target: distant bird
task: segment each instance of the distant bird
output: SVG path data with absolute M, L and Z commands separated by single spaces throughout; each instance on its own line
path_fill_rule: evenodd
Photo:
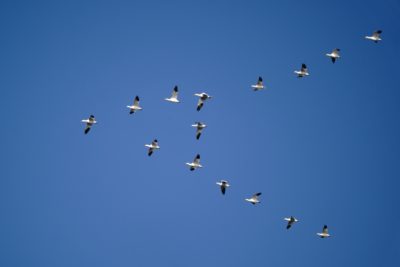
M 196 129 L 196 139 L 198 140 L 200 138 L 202 131 L 205 127 L 206 127 L 208 126 L 200 122 L 196 122 L 196 123 L 192 125 L 192 127 L 196 127 L 197 131 Z
M 340 50 L 341 49 L 337 48 L 335 49 L 330 53 L 328 54 L 327 52 L 326 56 L 330 57 L 332 61 L 332 63 L 335 63 L 336 59 L 340 58 Z
M 306 76 L 308 76 L 309 75 L 308 70 L 306 64 L 303 63 L 300 71 L 297 70 L 293 72 L 297 74 L 299 78 Z
M 328 232 L 328 228 L 327 225 L 324 225 L 322 232 L 323 233 L 318 233 L 316 234 L 322 238 L 326 238 L 331 236 L 330 235 Z
M 165 98 L 165 100 L 171 102 L 175 103 L 179 103 L 180 101 L 178 99 L 178 86 L 175 86 L 173 89 L 172 94 L 170 98 Z
M 255 91 L 261 90 L 264 89 L 263 80 L 261 76 L 259 76 L 258 80 L 256 85 L 251 85 L 251 86 L 254 90 Z
M 221 180 L 221 181 L 216 183 L 218 186 L 219 184 L 222 194 L 224 195 L 226 191 L 226 188 L 230 186 L 228 183 L 229 182 L 225 180 Z
M 128 114 L 132 114 L 136 111 L 142 110 L 142 107 L 140 107 L 139 102 L 139 98 L 137 95 L 134 100 L 134 101 L 133 105 L 129 106 L 129 105 L 126 107 L 130 109 L 130 113 Z
M 258 199 L 261 194 L 261 192 L 254 194 L 251 198 L 245 199 L 247 201 L 253 204 L 254 205 L 260 203 L 259 199 Z
M 160 149 L 160 146 L 158 144 L 158 140 L 156 139 L 155 138 L 151 144 L 145 144 L 145 146 L 149 148 L 148 151 L 148 156 L 151 156 L 152 155 L 154 150 L 159 149 Z
M 197 111 L 200 111 L 204 104 L 204 103 L 207 99 L 211 99 L 212 97 L 206 93 L 202 92 L 204 93 L 197 93 L 194 95 L 199 97 L 199 100 L 197 106 Z
M 382 30 L 378 30 L 376 31 L 371 35 L 373 36 L 365 36 L 366 39 L 374 41 L 375 43 L 379 43 L 377 42 L 382 40 L 380 36 L 382 32 Z
M 93 125 L 97 123 L 97 121 L 95 119 L 94 115 L 89 115 L 91 116 L 87 119 L 83 119 L 82 122 L 86 123 L 86 126 L 84 132 L 86 134 L 88 133 Z
M 298 222 L 298 220 L 292 216 L 289 218 L 284 218 L 284 220 L 288 222 L 286 228 L 287 229 L 291 228 L 291 227 L 294 223 Z
M 198 168 L 202 168 L 203 167 L 200 163 L 200 154 L 197 154 L 193 161 L 194 162 L 188 163 L 185 164 L 189 166 L 190 166 L 190 171 L 193 171 Z

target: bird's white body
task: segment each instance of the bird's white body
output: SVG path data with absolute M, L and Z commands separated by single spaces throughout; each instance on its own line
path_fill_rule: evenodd
M 208 98 L 206 99 L 211 98 L 213 98 L 211 96 L 204 92 L 200 93 L 197 93 L 193 95 L 200 97 L 201 98 Z
M 92 125 L 97 123 L 97 121 L 95 120 L 91 121 L 93 120 L 87 119 L 83 119 L 82 122 L 87 124 L 88 125 L 92 126 Z
M 322 238 L 325 238 L 330 237 L 330 234 L 326 233 L 318 233 L 316 234 Z
M 200 122 L 196 122 L 196 123 L 190 126 L 195 127 L 196 127 L 197 131 L 196 129 L 196 139 L 199 139 L 203 130 L 203 129 L 207 127 L 207 125 L 204 125 L 206 124 Z
M 142 110 L 142 107 L 134 105 L 127 105 L 126 107 L 130 109 L 131 111 L 135 111 Z
M 289 222 L 293 221 L 294 222 L 298 222 L 298 220 L 296 218 L 292 218 L 295 220 L 293 220 L 290 218 L 284 218 L 284 220 Z
M 378 36 L 373 36 L 375 35 L 371 36 L 365 36 L 365 39 L 371 40 L 375 42 L 381 41 L 382 39 Z
M 190 126 L 195 127 L 198 129 L 203 129 L 207 127 L 208 126 L 202 123 L 196 123 L 198 124 L 194 124 Z
M 299 70 L 301 71 L 296 70 L 296 71 L 293 72 L 298 75 L 300 77 L 309 76 L 309 73 L 307 71 L 303 71 Z
M 220 186 L 229 187 L 230 186 L 227 181 L 224 180 L 220 180 L 222 181 L 215 183 Z
M 258 199 L 250 198 L 246 199 L 248 198 L 245 199 L 245 200 L 253 204 L 261 203 L 260 202 Z
M 337 58 L 335 59 L 340 58 L 340 55 L 336 53 L 332 52 L 333 53 L 328 53 L 325 55 L 331 58 Z
M 192 163 L 187 163 L 185 164 L 196 169 L 197 168 L 202 168 L 203 167 L 200 163 L 190 162 Z
M 171 102 L 176 103 L 180 103 L 180 101 L 176 98 L 171 97 L 169 98 L 165 98 L 165 100 Z
M 256 90 L 260 90 L 264 89 L 264 85 L 260 85 L 256 84 L 257 85 L 251 85 L 252 88 Z
M 145 147 L 147 147 L 151 149 L 160 149 L 160 146 L 158 145 L 149 144 L 145 144 Z

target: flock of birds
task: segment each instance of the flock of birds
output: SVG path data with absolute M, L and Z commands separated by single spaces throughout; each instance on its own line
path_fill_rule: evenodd
M 195 96 L 199 97 L 196 110 L 200 111 L 204 105 L 205 101 L 210 99 L 213 97 L 204 92 L 203 92 L 201 93 L 196 93 Z M 81 121 L 86 124 L 84 132 L 86 135 L 97 122 L 94 115 L 89 115 L 90 117 Z M 133 114 L 141 110 L 140 101 L 139 96 L 136 96 L 132 105 L 128 105 L 129 114 Z M 200 154 L 197 154 L 192 162 L 185 163 L 189 168 L 191 172 L 198 168 L 202 168 L 200 161 Z M 155 139 L 149 144 L 144 144 L 148 149 L 148 156 L 152 155 L 154 151 L 160 149 L 157 138 Z M 196 139 L 198 140 L 202 133 L 203 129 L 207 127 L 207 125 L 201 122 L 197 122 L 191 126 L 196 128 Z M 178 96 L 178 86 L 175 86 L 170 97 L 165 99 L 166 101 L 174 103 L 180 103 Z M 294 73 L 300 78 L 310 75 L 307 66 L 303 63 L 300 70 L 295 70 Z M 382 40 L 380 36 L 382 32 L 381 30 L 377 30 L 370 36 L 365 36 L 366 39 L 371 40 L 376 43 Z M 332 63 L 335 63 L 340 57 L 340 49 L 336 48 L 330 53 L 325 54 L 331 58 Z M 247 201 L 254 205 L 261 203 L 259 199 L 262 193 L 259 192 L 244 200 Z M 230 186 L 227 180 L 222 180 L 216 183 L 220 188 L 222 194 L 225 195 L 227 188 Z M 251 86 L 255 92 L 264 89 L 263 78 L 260 76 L 256 84 Z M 287 223 L 286 229 L 290 229 L 292 225 L 298 222 L 297 218 L 292 216 L 283 219 L 288 222 Z M 332 236 L 328 232 L 328 226 L 324 225 L 321 233 L 317 233 L 318 237 L 325 238 Z

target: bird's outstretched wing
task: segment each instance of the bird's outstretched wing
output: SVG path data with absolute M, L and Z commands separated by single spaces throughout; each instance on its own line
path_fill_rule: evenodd
M 134 105 L 135 106 L 139 106 L 139 101 L 140 101 L 138 96 L 136 96 L 134 100 L 133 106 Z

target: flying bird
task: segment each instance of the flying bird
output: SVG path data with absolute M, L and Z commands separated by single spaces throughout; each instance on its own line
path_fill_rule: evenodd
M 198 168 L 202 168 L 203 167 L 200 163 L 200 154 L 197 154 L 193 161 L 194 162 L 188 163 L 185 164 L 188 165 L 190 167 L 190 171 L 193 171 Z
M 253 204 L 254 205 L 260 203 L 259 199 L 258 199 L 261 194 L 261 192 L 254 194 L 251 198 L 245 199 L 247 201 Z
M 180 101 L 178 99 L 178 86 L 175 86 L 173 89 L 172 94 L 170 98 L 165 98 L 165 100 L 171 102 L 175 103 L 179 103 Z
M 224 180 L 220 180 L 222 181 L 215 183 L 220 186 L 221 191 L 223 195 L 225 195 L 226 189 L 226 188 L 230 186 L 228 183 L 228 181 Z
M 93 125 L 97 123 L 97 121 L 95 119 L 94 115 L 89 115 L 91 116 L 87 119 L 83 119 L 82 122 L 86 123 L 86 126 L 84 132 L 86 134 L 88 133 Z
M 291 227 L 294 223 L 298 222 L 298 220 L 292 216 L 288 218 L 284 218 L 284 220 L 288 222 L 286 228 L 287 229 L 291 228 Z
M 205 127 L 206 127 L 208 126 L 200 122 L 196 122 L 196 123 L 192 125 L 192 127 L 196 127 L 196 139 L 198 140 L 200 138 L 202 131 Z
M 160 149 L 160 146 L 158 144 L 158 140 L 156 139 L 155 138 L 151 144 L 145 144 L 145 146 L 149 148 L 148 151 L 148 156 L 151 156 L 152 155 L 154 150 L 159 149 Z
M 193 95 L 200 97 L 199 98 L 199 100 L 197 106 L 197 111 L 200 111 L 204 104 L 204 103 L 207 99 L 211 99 L 212 97 L 206 93 L 202 92 L 204 93 L 197 93 Z
M 376 31 L 371 35 L 373 36 L 365 36 L 366 39 L 374 41 L 375 43 L 379 43 L 377 42 L 382 40 L 380 36 L 382 32 L 382 30 L 378 30 Z
M 309 75 L 308 70 L 306 64 L 303 63 L 300 71 L 297 70 L 293 72 L 296 73 L 299 78 L 306 76 L 307 76 Z
M 331 236 L 330 235 L 328 232 L 328 228 L 327 225 L 324 225 L 322 232 L 323 233 L 318 233 L 316 234 L 322 238 L 326 238 Z
M 332 61 L 332 63 L 335 63 L 336 59 L 340 58 L 340 50 L 341 49 L 337 48 L 335 49 L 330 53 L 328 54 L 327 52 L 326 56 L 330 57 Z
M 256 85 L 251 85 L 251 86 L 254 90 L 255 91 L 261 90 L 264 89 L 263 80 L 261 76 L 259 76 L 258 80 Z
M 130 109 L 130 113 L 128 114 L 132 114 L 136 111 L 142 110 L 142 107 L 140 107 L 139 102 L 139 98 L 137 95 L 134 100 L 134 101 L 133 105 L 129 106 L 129 105 L 126 107 Z

